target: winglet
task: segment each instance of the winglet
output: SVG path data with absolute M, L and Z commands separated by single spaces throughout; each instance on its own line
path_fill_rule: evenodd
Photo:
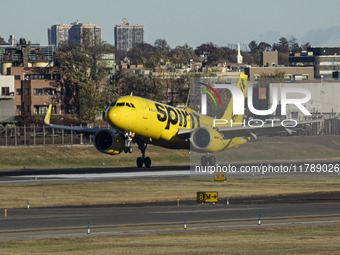
M 52 108 L 52 104 L 50 104 L 49 107 L 48 111 L 44 119 L 45 126 L 46 125 L 50 126 L 50 120 Z

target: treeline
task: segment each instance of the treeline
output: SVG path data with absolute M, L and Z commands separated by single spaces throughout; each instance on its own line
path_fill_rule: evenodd
M 205 65 L 210 66 L 223 62 L 235 62 L 237 51 L 224 46 L 220 47 L 211 42 L 202 44 L 194 49 L 187 44 L 171 48 L 165 39 L 157 39 L 153 45 L 145 43 L 140 44 L 126 52 L 117 51 L 111 46 L 98 39 L 94 39 L 85 29 L 82 36 L 81 44 L 66 45 L 56 56 L 56 61 L 61 69 L 61 80 L 60 84 L 62 93 L 56 96 L 55 100 L 62 101 L 67 109 L 67 113 L 76 113 L 82 121 L 91 121 L 110 104 L 114 98 L 130 94 L 168 103 L 185 103 L 188 95 L 190 78 L 200 74 L 194 72 L 179 76 L 178 74 L 171 75 L 175 69 L 187 64 L 189 59 L 198 62 L 203 55 L 205 60 Z M 249 64 L 260 64 L 260 52 L 275 50 L 279 51 L 279 64 L 288 64 L 289 52 L 297 52 L 306 49 L 310 44 L 299 45 L 294 37 L 289 40 L 282 36 L 278 42 L 271 45 L 265 42 L 250 41 L 248 52 L 242 52 L 244 63 Z M 117 65 L 123 58 L 128 57 L 133 65 L 142 64 L 146 68 L 166 67 L 168 71 L 166 80 L 154 76 L 134 75 L 118 72 L 112 76 L 108 76 L 102 61 L 103 54 L 115 52 Z
M 169 63 L 169 68 L 173 67 L 175 68 L 183 64 L 187 63 L 188 59 L 192 59 L 194 61 L 198 61 L 201 56 L 205 56 L 206 60 L 205 65 L 212 66 L 218 63 L 229 62 L 235 62 L 237 51 L 225 46 L 218 46 L 212 42 L 204 43 L 197 47 L 195 49 L 186 44 L 183 46 L 177 46 L 173 49 L 170 47 L 165 39 L 157 39 L 153 45 L 145 43 L 138 45 L 127 52 L 121 51 L 116 51 L 116 58 L 117 62 L 125 57 L 130 59 L 132 64 L 142 64 L 147 68 L 155 68 Z M 258 43 L 254 40 L 248 44 L 249 51 L 243 51 L 242 54 L 244 63 L 250 65 L 260 65 L 260 53 L 264 51 L 273 51 L 277 50 L 279 54 L 279 65 L 289 65 L 288 57 L 290 52 L 300 52 L 312 46 L 308 42 L 304 44 L 299 45 L 296 38 L 293 35 L 291 38 L 281 37 L 277 43 L 270 44 L 265 42 L 260 42 Z
M 218 46 L 212 42 L 204 43 L 194 49 L 187 44 L 171 48 L 165 39 L 157 39 L 153 45 L 145 43 L 140 44 L 126 52 L 118 51 L 112 46 L 99 39 L 94 38 L 86 29 L 81 33 L 81 44 L 65 44 L 55 55 L 56 64 L 60 69 L 60 81 L 54 86 L 60 86 L 60 93 L 56 93 L 53 99 L 55 103 L 62 102 L 65 113 L 73 113 L 82 121 L 93 121 L 115 98 L 133 93 L 133 95 L 173 104 L 186 102 L 189 89 L 190 78 L 201 75 L 196 72 L 191 72 L 180 75 L 173 71 L 187 64 L 188 60 L 203 61 L 205 66 L 213 66 L 218 63 L 229 62 L 235 62 L 237 51 L 225 46 Z M 243 62 L 249 65 L 253 64 L 260 65 L 260 52 L 275 50 L 279 51 L 279 64 L 288 65 L 289 52 L 297 52 L 310 47 L 309 43 L 299 45 L 294 37 L 288 39 L 281 37 L 278 42 L 271 45 L 265 42 L 251 41 L 248 46 L 250 51 L 242 51 Z M 105 54 L 114 54 L 118 65 L 121 59 L 128 57 L 133 65 L 142 64 L 144 68 L 153 69 L 160 67 L 167 68 L 167 77 L 162 79 L 154 76 L 134 75 L 118 71 L 115 75 L 108 75 L 102 59 Z M 5 42 L 0 36 L 0 43 Z
M 111 54 L 115 51 L 112 46 L 105 44 L 102 40 L 93 38 L 87 30 L 84 30 L 81 35 L 81 44 L 65 44 L 55 55 L 56 64 L 60 69 L 61 78 L 56 86 L 60 86 L 61 93 L 57 93 L 54 97 L 55 102 L 62 102 L 66 113 L 72 113 L 78 115 L 81 121 L 92 121 L 103 112 L 110 103 L 116 98 L 120 96 L 131 95 L 140 96 L 154 100 L 170 103 L 185 102 L 189 91 L 189 81 L 191 77 L 196 75 L 195 73 L 183 75 L 169 76 L 166 80 L 153 76 L 135 75 L 128 73 L 117 71 L 115 75 L 109 75 L 106 71 L 105 63 L 102 61 L 104 54 Z M 148 67 L 154 60 L 152 55 L 144 44 L 134 48 L 131 52 L 141 52 L 135 54 L 133 60 L 136 63 L 146 63 Z
M 253 62 L 249 63 L 250 64 L 255 64 L 259 65 L 260 63 L 260 53 L 266 51 L 278 51 L 279 65 L 289 65 L 289 54 L 291 53 L 295 53 L 307 50 L 307 48 L 311 47 L 311 44 L 308 42 L 304 44 L 299 45 L 296 38 L 293 35 L 289 40 L 285 37 L 281 37 L 278 42 L 271 45 L 265 42 L 262 42 L 258 43 L 254 40 L 249 43 L 248 45 L 250 52 L 251 57 L 253 58 Z

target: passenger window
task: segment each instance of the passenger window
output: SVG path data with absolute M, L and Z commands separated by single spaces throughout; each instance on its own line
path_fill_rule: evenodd
M 116 104 L 117 108 L 119 106 L 124 106 L 125 104 L 125 102 L 121 102 Z

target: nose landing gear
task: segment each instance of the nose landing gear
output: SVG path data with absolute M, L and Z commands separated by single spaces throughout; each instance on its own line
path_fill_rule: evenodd
M 124 135 L 125 139 L 125 143 L 124 152 L 127 153 L 132 153 L 132 151 L 133 151 L 131 146 L 132 138 L 132 132 L 125 132 Z

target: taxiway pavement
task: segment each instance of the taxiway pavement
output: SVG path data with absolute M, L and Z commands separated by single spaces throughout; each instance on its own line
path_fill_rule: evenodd
M 329 202 L 325 203 L 311 203 L 293 204 L 289 203 L 277 204 L 255 204 L 243 205 L 201 204 L 178 206 L 105 206 L 83 207 L 45 208 L 17 209 L 8 210 L 6 219 L 2 214 L 0 218 L 0 242 L 5 242 L 11 240 L 26 240 L 61 237 L 73 237 L 119 235 L 133 235 L 155 233 L 163 233 L 189 231 L 209 231 L 239 229 L 297 226 L 312 226 L 340 224 L 340 202 Z M 88 234 L 88 224 L 90 224 L 90 234 Z M 183 229 L 186 222 L 187 229 Z M 261 221 L 259 226 L 259 218 Z
M 320 194 L 320 198 L 310 197 L 306 199 L 296 199 L 292 201 L 285 198 L 279 201 L 259 199 L 259 203 L 241 200 L 228 206 L 222 203 L 216 204 L 198 204 L 193 201 L 182 204 L 178 208 L 175 202 L 173 205 L 152 204 L 76 207 L 48 208 L 12 209 L 7 210 L 7 217 L 4 217 L 4 208 L 0 208 L 0 242 L 6 242 L 10 240 L 25 240 L 60 237 L 72 237 L 118 235 L 133 235 L 153 233 L 163 233 L 187 231 L 209 231 L 239 229 L 294 226 L 314 226 L 336 224 L 340 224 L 340 202 L 339 195 Z M 190 178 L 190 166 L 161 166 L 148 169 L 128 168 L 51 169 L 10 171 L 1 173 L 0 185 L 35 182 L 34 177 L 38 178 L 39 182 L 59 182 L 76 181 L 83 182 L 130 178 Z M 261 214 L 261 225 L 257 223 Z M 183 229 L 185 221 L 188 229 Z M 90 234 L 88 234 L 88 224 L 90 224 Z M 291 173 L 292 177 L 297 173 Z M 340 176 L 336 172 L 336 177 Z

